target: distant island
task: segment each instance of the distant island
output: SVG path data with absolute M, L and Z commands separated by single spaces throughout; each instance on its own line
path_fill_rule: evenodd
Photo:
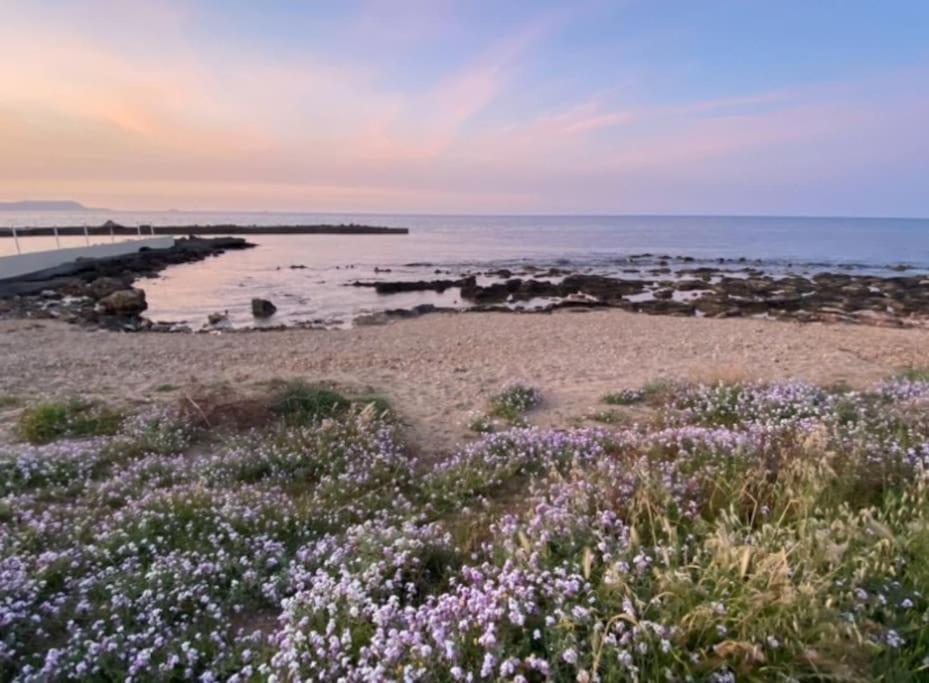
M 79 202 L 71 200 L 20 200 L 22 201 L 0 202 L 0 211 L 99 211 L 104 209 L 99 209 L 87 207 Z

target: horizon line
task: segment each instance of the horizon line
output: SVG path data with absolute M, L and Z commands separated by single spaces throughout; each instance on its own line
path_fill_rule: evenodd
M 301 214 L 332 215 L 391 216 L 487 218 L 491 217 L 536 218 L 742 218 L 801 219 L 891 220 L 929 220 L 929 216 L 897 215 L 801 214 L 733 213 L 708 212 L 704 213 L 673 212 L 669 213 L 651 212 L 632 212 L 628 213 L 596 212 L 589 213 L 569 212 L 536 213 L 514 212 L 477 212 L 391 211 L 350 210 L 278 209 L 173 209 L 134 209 L 85 206 L 77 200 L 2 200 L 0 204 L 27 201 L 74 201 L 82 206 L 78 209 L 15 209 L 10 212 L 39 213 L 44 212 L 55 213 L 80 212 L 133 213 L 155 214 L 160 213 L 213 214 L 265 214 L 288 215 Z

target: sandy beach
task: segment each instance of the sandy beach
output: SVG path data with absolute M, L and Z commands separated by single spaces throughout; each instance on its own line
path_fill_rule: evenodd
M 719 320 L 640 315 L 617 311 L 580 312 L 558 312 L 549 315 L 437 314 L 385 326 L 336 331 L 293 330 L 257 333 L 187 334 L 126 334 L 84 329 L 51 321 L 0 321 L 0 394 L 22 398 L 84 396 L 116 401 L 172 400 L 200 385 L 213 386 L 226 383 L 245 392 L 266 380 L 300 378 L 313 382 L 331 382 L 350 392 L 373 392 L 387 397 L 408 424 L 408 437 L 421 448 L 446 450 L 467 437 L 468 415 L 483 408 L 488 397 L 509 380 L 524 380 L 542 390 L 544 405 L 531 416 L 535 424 L 561 426 L 594 410 L 604 392 L 639 386 L 653 379 L 796 379 L 863 386 L 908 366 L 929 365 L 929 331 L 890 329 L 865 326 L 791 323 L 757 320 Z

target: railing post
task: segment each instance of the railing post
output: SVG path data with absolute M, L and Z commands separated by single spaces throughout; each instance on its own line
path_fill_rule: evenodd
M 14 241 L 17 252 L 17 254 L 21 254 L 21 250 L 18 236 L 17 232 L 17 228 L 15 226 L 11 228 Z
M 56 248 L 59 249 L 61 248 L 59 232 L 57 225 L 52 229 L 54 230 L 54 234 L 56 241 Z
M 141 224 L 139 224 L 137 225 L 137 229 L 138 239 L 141 240 L 142 238 L 142 231 Z
M 115 243 L 115 234 L 114 227 L 111 223 L 110 227 L 111 241 L 111 243 Z
M 89 235 L 88 226 L 84 223 L 83 228 L 85 238 L 85 242 L 86 246 L 90 246 Z

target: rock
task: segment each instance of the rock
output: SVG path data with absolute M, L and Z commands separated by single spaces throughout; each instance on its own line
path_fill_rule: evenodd
M 101 299 L 113 293 L 127 288 L 127 283 L 117 278 L 104 276 L 97 278 L 88 284 L 85 289 L 86 294 L 95 299 Z
M 625 296 L 641 293 L 645 290 L 645 282 L 636 280 L 626 280 L 596 275 L 571 275 L 564 278 L 560 284 L 559 289 L 564 297 L 573 292 L 584 293 L 606 302 L 613 302 L 621 299 Z
M 47 289 L 40 292 L 40 296 L 45 299 L 58 299 L 62 298 L 62 294 L 55 290 Z
M 444 292 L 445 290 L 459 285 L 459 281 L 451 280 L 433 280 L 435 281 L 393 282 L 380 282 L 375 284 L 375 291 L 379 294 L 389 294 L 401 292 L 422 291 L 429 291 Z
M 572 293 L 560 301 L 555 303 L 551 308 L 558 309 L 567 309 L 573 312 L 593 309 L 606 306 L 607 304 L 592 296 L 582 293 Z
M 732 302 L 727 301 L 724 297 L 712 296 L 704 296 L 693 302 L 694 305 L 699 312 L 705 316 L 710 317 L 718 317 L 730 315 L 733 310 L 738 315 L 739 308 L 733 306 Z
M 356 316 L 353 321 L 354 326 L 374 326 L 385 325 L 390 322 L 390 316 L 385 312 L 379 312 L 377 313 L 367 314 Z
M 453 280 L 445 279 L 426 281 L 421 280 L 417 281 L 383 281 L 373 282 L 357 281 L 350 283 L 356 287 L 373 287 L 378 294 L 391 294 L 404 292 L 425 291 L 430 291 L 443 292 L 451 287 L 461 286 L 465 283 L 469 283 L 475 278 L 470 278 L 463 280 Z
M 679 291 L 689 291 L 706 290 L 708 287 L 706 281 L 699 279 L 682 279 L 672 283 L 672 286 Z
M 109 315 L 134 316 L 139 314 L 147 308 L 147 304 L 144 291 L 137 289 L 126 289 L 117 291 L 99 300 L 97 304 L 101 311 Z
M 269 300 L 258 298 L 253 298 L 251 301 L 251 305 L 252 313 L 255 318 L 267 318 L 272 316 L 277 311 L 277 307 Z
M 438 307 L 433 304 L 421 304 L 413 307 L 413 312 L 417 315 L 421 315 L 430 313 L 441 312 L 445 312 L 452 311 L 455 309 L 441 308 Z
M 688 303 L 680 302 L 672 300 L 651 300 L 637 303 L 637 309 L 643 312 L 653 314 L 684 316 L 692 316 L 695 312 L 694 306 Z
M 460 294 L 463 299 L 472 299 L 476 298 L 478 288 L 475 275 L 464 277 L 461 281 L 460 288 Z
M 718 274 L 720 272 L 718 269 L 709 267 L 698 267 L 700 268 L 682 269 L 678 272 L 682 275 L 692 275 L 701 279 L 707 280 Z
M 214 326 L 224 322 L 228 322 L 228 311 L 224 311 L 223 313 L 215 312 L 208 315 L 207 319 L 209 325 Z

